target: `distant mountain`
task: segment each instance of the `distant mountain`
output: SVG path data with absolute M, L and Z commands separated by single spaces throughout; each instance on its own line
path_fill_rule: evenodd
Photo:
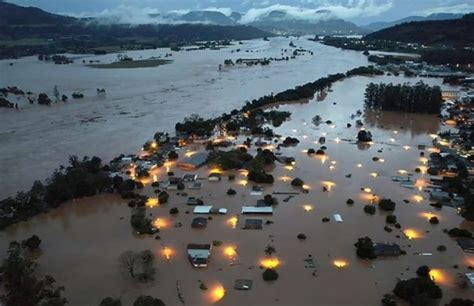
M 0 58 L 9 58 L 44 53 L 86 53 L 109 46 L 120 49 L 135 48 L 151 48 L 188 45 L 198 41 L 213 41 L 242 40 L 260 38 L 273 35 L 254 27 L 236 24 L 232 21 L 228 21 L 226 16 L 220 13 L 211 12 L 188 14 L 185 18 L 190 23 L 170 24 L 156 24 L 134 25 L 113 23 L 113 17 L 106 20 L 92 18 L 80 19 L 52 14 L 35 8 L 23 7 L 0 1 L 0 40 L 11 40 L 30 39 L 34 38 L 43 43 L 19 44 L 0 45 Z M 226 23 L 232 25 L 199 24 L 201 18 L 222 24 Z
M 377 31 L 404 23 L 411 22 L 425 21 L 436 20 L 449 20 L 462 18 L 464 14 L 440 13 L 434 13 L 436 14 L 431 14 L 425 17 L 421 16 L 411 16 L 401 19 L 390 22 L 377 22 L 369 24 L 362 27 L 372 31 Z
M 364 37 L 368 40 L 385 40 L 405 42 L 422 43 L 428 45 L 444 45 L 459 46 L 474 45 L 474 14 L 468 14 L 459 19 L 431 21 L 412 22 L 406 23 L 378 31 Z
M 214 11 L 192 11 L 179 17 L 179 20 L 186 22 L 193 23 L 216 24 L 214 25 L 231 25 L 236 24 L 236 21 L 233 19 L 220 12 Z
M 58 15 L 46 12 L 38 8 L 32 7 L 25 7 L 19 6 L 12 4 L 6 2 L 0 1 L 0 25 L 23 25 L 27 24 L 31 25 L 36 24 L 68 24 L 77 22 L 76 18 Z
M 367 32 L 353 23 L 340 19 L 334 17 L 330 11 L 324 10 L 317 11 L 311 20 L 299 18 L 287 14 L 286 12 L 278 10 L 273 10 L 266 15 L 260 17 L 249 24 L 263 30 L 277 34 L 303 35 L 306 34 L 325 35 L 344 34 L 363 34 Z

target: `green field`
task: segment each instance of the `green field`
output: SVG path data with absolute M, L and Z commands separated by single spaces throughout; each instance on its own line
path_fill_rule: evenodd
M 110 69 L 123 69 L 140 68 L 144 68 L 155 67 L 171 63 L 172 61 L 173 60 L 155 59 L 148 59 L 146 60 L 121 61 L 119 61 L 107 64 L 95 64 L 87 65 L 87 66 L 95 68 Z

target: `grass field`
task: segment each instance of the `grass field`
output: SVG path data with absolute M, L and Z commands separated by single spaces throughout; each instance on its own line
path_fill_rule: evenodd
M 87 65 L 87 66 L 95 68 L 110 69 L 123 69 L 140 68 L 144 68 L 155 67 L 171 63 L 172 61 L 173 60 L 155 59 L 148 59 L 146 60 L 121 61 L 119 61 L 107 64 L 97 64 Z

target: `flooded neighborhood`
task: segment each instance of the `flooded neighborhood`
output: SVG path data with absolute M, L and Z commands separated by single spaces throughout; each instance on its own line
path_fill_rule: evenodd
M 471 64 L 437 65 L 399 46 L 388 52 L 380 39 L 367 47 L 365 38 L 348 36 L 280 35 L 218 43 L 201 43 L 136 50 L 21 57 L 0 59 L 0 96 L 5 107 L 0 108 L 0 170 L 3 177 L 0 190 L 1 305 L 351 305 L 429 305 L 468 306 L 474 298 L 474 242 L 473 163 L 474 84 Z

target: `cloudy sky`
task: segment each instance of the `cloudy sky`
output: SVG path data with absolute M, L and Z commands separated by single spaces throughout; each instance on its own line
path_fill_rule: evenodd
M 218 10 L 226 14 L 234 10 L 245 14 L 243 21 L 252 21 L 260 15 L 275 9 L 279 9 L 304 18 L 310 18 L 316 10 L 323 9 L 328 10 L 338 17 L 360 24 L 364 24 L 376 21 L 390 21 L 413 15 L 427 15 L 431 13 L 447 12 L 452 13 L 461 13 L 474 12 L 474 0 L 6 0 L 13 3 L 26 6 L 35 6 L 51 12 L 70 14 L 76 16 L 96 16 L 127 15 L 136 17 L 142 14 L 175 11 L 180 12 L 199 9 Z

